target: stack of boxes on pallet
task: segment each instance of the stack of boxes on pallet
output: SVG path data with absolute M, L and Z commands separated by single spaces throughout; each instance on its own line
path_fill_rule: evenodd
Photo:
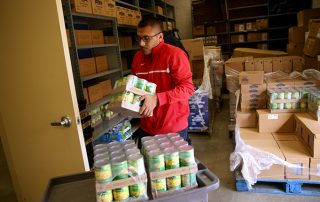
M 314 9 L 303 10 L 298 12 L 297 16 L 298 26 L 290 27 L 288 33 L 289 42 L 287 45 L 287 52 L 291 55 L 296 55 L 304 57 L 306 63 L 306 67 L 320 69 L 320 56 L 318 56 L 320 53 L 320 37 L 319 33 L 320 23 L 320 8 L 316 8 Z

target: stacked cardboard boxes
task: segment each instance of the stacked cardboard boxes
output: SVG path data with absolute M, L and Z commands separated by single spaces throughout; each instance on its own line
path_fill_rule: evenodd
M 288 39 L 289 43 L 287 45 L 287 51 L 289 55 L 303 56 L 303 49 L 305 42 L 305 30 L 303 27 L 299 27 L 295 26 L 296 27 L 290 27 L 288 31 Z
M 319 70 L 320 44 L 320 20 L 313 20 L 315 21 L 311 21 L 309 27 L 309 33 L 303 50 L 304 56 L 309 68 L 313 68 Z
M 112 17 L 116 17 L 115 0 L 72 0 L 71 3 L 71 7 L 72 11 L 80 13 L 92 14 L 96 15 Z
M 141 14 L 141 12 L 139 11 L 134 10 L 119 6 L 116 6 L 116 13 L 117 23 L 122 25 L 126 25 L 137 26 L 142 17 Z
M 93 74 L 98 73 L 104 72 L 108 70 L 108 63 L 107 56 L 103 55 L 103 56 L 94 57 L 79 59 L 79 62 L 80 76 L 88 76 Z
M 88 87 L 83 89 L 84 96 L 87 101 L 88 105 L 90 103 L 93 103 L 101 99 L 105 96 L 110 94 L 112 91 L 112 89 L 111 80 L 104 80 L 106 81 L 98 82 L 100 83 Z

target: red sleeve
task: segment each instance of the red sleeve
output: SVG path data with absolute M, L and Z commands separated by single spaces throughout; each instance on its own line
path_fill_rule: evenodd
M 159 93 L 157 93 L 157 94 L 158 99 L 160 107 L 162 105 L 169 104 L 181 101 L 184 101 L 193 95 L 194 89 L 193 83 L 192 80 L 192 75 L 189 61 L 186 55 L 183 51 L 178 50 L 175 54 L 172 54 L 169 60 L 170 69 L 170 73 L 173 80 L 175 86 L 174 89 L 167 91 Z

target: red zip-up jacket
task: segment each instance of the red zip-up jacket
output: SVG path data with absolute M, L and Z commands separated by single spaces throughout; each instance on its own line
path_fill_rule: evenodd
M 172 132 L 178 132 L 188 127 L 188 117 L 190 112 L 189 108 L 188 99 L 193 94 L 194 90 L 192 79 L 192 75 L 189 62 L 186 53 L 177 47 L 167 44 L 162 41 L 157 46 L 152 49 L 152 53 L 149 55 L 145 55 L 140 49 L 135 55 L 132 64 L 132 74 L 140 78 L 146 79 L 148 81 L 157 84 L 156 93 L 158 100 L 158 104 L 153 112 L 153 116 L 145 118 L 141 118 L 141 129 L 148 133 L 153 135 L 158 134 L 164 134 Z

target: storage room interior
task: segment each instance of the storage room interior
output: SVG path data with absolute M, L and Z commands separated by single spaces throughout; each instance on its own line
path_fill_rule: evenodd
M 0 19 L 3 29 L 0 71 L 0 202 L 27 201 L 185 201 L 191 202 L 236 201 L 320 201 L 320 0 L 293 1 L 289 0 L 69 0 L 14 2 L 5 0 L 1 9 Z M 159 107 L 168 106 L 162 117 L 177 117 L 176 122 L 171 121 L 172 128 L 177 128 L 182 111 L 186 107 L 187 136 L 180 130 L 142 136 L 146 127 L 152 131 L 166 131 L 167 125 L 158 125 Z M 178 73 L 171 69 L 173 59 L 180 75 L 190 73 L 193 87 L 189 96 L 188 89 L 179 85 L 187 85 L 187 81 L 175 80 Z M 143 115 L 141 111 L 145 105 L 141 99 L 156 98 L 156 103 L 149 115 Z M 141 44 L 146 44 L 156 39 L 160 40 L 148 56 Z M 155 52 L 162 47 L 178 46 L 182 51 L 175 47 L 175 57 L 166 52 Z M 157 30 L 159 24 L 161 31 L 140 35 L 136 30 L 143 30 L 147 27 Z M 144 64 L 142 60 L 149 61 L 153 71 L 137 72 Z M 162 83 L 155 79 L 159 72 L 168 74 L 171 78 Z M 158 57 L 167 62 L 167 70 L 158 70 Z M 140 25 L 140 21 L 145 19 L 156 20 L 156 24 Z M 174 86 L 169 90 L 158 90 L 170 85 Z M 144 120 L 153 120 L 153 126 Z

